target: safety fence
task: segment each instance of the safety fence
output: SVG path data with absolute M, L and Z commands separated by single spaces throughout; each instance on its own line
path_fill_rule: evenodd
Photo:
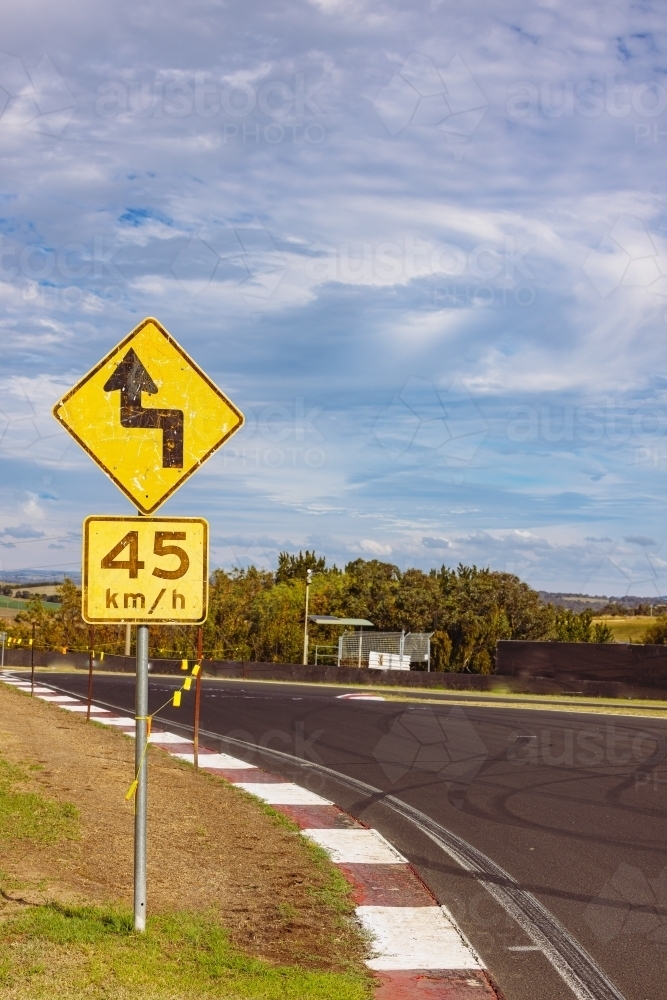
M 378 656 L 382 657 L 382 665 L 379 669 L 409 669 L 411 664 L 418 664 L 430 671 L 430 640 L 433 633 L 377 632 L 354 632 L 344 633 L 339 637 L 337 666 L 366 667 L 373 669 L 378 669 Z

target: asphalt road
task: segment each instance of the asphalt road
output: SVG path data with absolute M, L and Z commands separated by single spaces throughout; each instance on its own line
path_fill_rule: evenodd
M 346 688 L 261 682 L 204 680 L 201 727 L 209 733 L 276 750 L 287 756 L 272 756 L 237 745 L 231 752 L 318 791 L 381 832 L 401 850 L 468 935 L 509 1000 L 571 1000 L 573 995 L 588 1000 L 622 996 L 629 1000 L 663 1000 L 667 978 L 667 720 L 503 708 L 345 699 Z M 481 877 L 466 869 L 421 826 L 392 806 L 393 801 L 415 807 L 436 825 L 466 842 L 505 871 Z M 524 890 L 565 927 L 559 953 L 549 961 L 550 950 L 506 901 Z M 132 713 L 134 678 L 126 675 L 100 675 L 95 678 L 95 700 Z M 554 966 L 579 943 L 601 969 L 601 979 L 583 969 L 584 986 L 571 987 Z M 154 713 L 181 679 L 152 677 L 148 710 Z M 49 674 L 49 682 L 71 693 L 86 695 L 86 676 Z M 164 710 L 162 717 L 184 726 L 191 725 L 193 699 L 185 694 L 183 708 Z M 214 749 L 231 749 L 209 737 L 204 741 Z

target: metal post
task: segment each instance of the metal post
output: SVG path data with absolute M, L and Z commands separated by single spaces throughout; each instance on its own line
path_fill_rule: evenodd
M 124 655 L 128 657 L 131 655 L 131 626 L 128 622 L 125 627 L 125 648 Z
M 309 588 L 312 577 L 312 570 L 308 569 L 306 575 L 305 613 L 304 634 L 303 665 L 308 665 L 308 617 L 309 595 Z
M 33 621 L 32 626 L 31 651 L 31 696 L 34 697 L 34 654 L 35 632 L 35 624 Z
M 86 722 L 90 721 L 93 689 L 93 657 L 94 653 L 93 649 L 94 641 L 94 627 L 91 626 L 89 630 L 89 665 L 88 680 L 87 705 Z
M 362 638 L 363 630 L 360 625 L 359 636 L 358 661 L 358 668 L 361 669 L 362 647 Z
M 341 664 L 342 656 L 342 651 L 343 639 L 342 634 L 339 636 L 338 645 L 337 667 L 340 668 Z
M 147 764 L 146 755 L 148 700 L 148 648 L 149 630 L 147 625 L 138 625 L 136 635 L 136 682 L 135 727 L 136 740 L 135 755 L 135 772 L 138 783 L 135 801 L 134 885 L 134 930 L 144 933 L 146 925 L 146 834 L 147 808 Z
M 2 651 L 1 668 L 4 669 L 5 644 L 7 636 L 6 632 L 2 632 L 0 635 L 2 642 Z
M 194 749 L 194 766 L 197 771 L 198 767 L 198 750 L 199 724 L 201 693 L 202 660 L 203 656 L 203 628 L 198 628 L 197 647 L 197 660 L 200 667 L 196 677 L 195 690 L 194 715 L 194 735 L 193 739 Z

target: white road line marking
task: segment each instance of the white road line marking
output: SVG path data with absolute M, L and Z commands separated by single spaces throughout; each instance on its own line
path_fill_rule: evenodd
M 336 828 L 332 829 L 304 829 L 303 834 L 313 840 L 328 852 L 334 863 L 385 864 L 407 864 L 407 860 L 376 830 Z
M 385 701 L 386 699 L 382 696 L 366 694 L 343 694 L 341 695 L 335 696 L 337 700 L 348 700 L 379 701 Z
M 405 907 L 361 906 L 356 908 L 357 915 L 365 929 L 372 935 L 374 946 L 375 956 L 366 962 L 368 968 L 378 971 L 418 969 L 431 970 L 480 970 L 484 967 L 441 907 Z
M 256 796 L 269 804 L 278 805 L 332 805 L 330 801 L 300 786 L 289 782 L 270 783 L 238 782 L 237 786 Z
M 237 758 L 222 753 L 204 754 L 199 754 L 198 762 L 200 767 L 208 768 L 229 769 L 256 769 L 254 765 L 249 764 Z M 171 755 L 192 764 L 194 763 L 194 753 L 176 753 Z
M 508 946 L 507 950 L 514 952 L 541 952 L 542 950 L 539 946 L 533 945 L 521 945 L 517 946 Z

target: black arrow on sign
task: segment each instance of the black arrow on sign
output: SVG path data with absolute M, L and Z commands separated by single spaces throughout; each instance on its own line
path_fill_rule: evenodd
M 184 411 L 173 409 L 143 408 L 141 399 L 142 393 L 156 394 L 159 390 L 133 349 L 130 349 L 104 386 L 104 391 L 108 392 L 120 390 L 120 422 L 123 427 L 130 428 L 159 429 L 163 431 L 163 449 L 162 464 L 164 468 L 183 468 Z

